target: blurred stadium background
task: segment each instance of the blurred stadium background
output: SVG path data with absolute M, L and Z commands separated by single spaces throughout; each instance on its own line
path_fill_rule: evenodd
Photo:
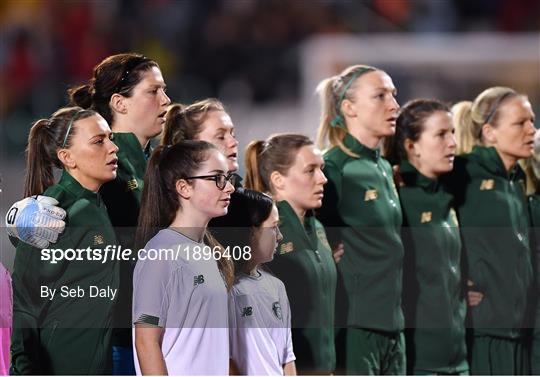
M 33 120 L 47 116 L 66 103 L 66 89 L 89 78 L 94 65 L 110 54 L 131 51 L 141 52 L 159 62 L 172 100 L 187 103 L 210 96 L 220 98 L 228 108 L 234 122 L 241 149 L 252 139 L 283 131 L 303 132 L 313 137 L 318 124 L 319 111 L 314 91 L 317 82 L 351 64 L 364 63 L 376 65 L 388 71 L 398 89 L 398 99 L 401 104 L 415 97 L 435 97 L 452 103 L 464 99 L 472 99 L 484 88 L 495 85 L 509 85 L 529 95 L 537 116 L 540 112 L 540 1 L 536 0 L 289 0 L 96 0 L 92 1 L 24 0 L 1 0 L 0 5 L 0 213 L 3 218 L 11 203 L 21 198 L 24 172 L 24 150 L 29 128 Z M 0 262 L 11 269 L 14 250 L 3 230 L 0 234 Z

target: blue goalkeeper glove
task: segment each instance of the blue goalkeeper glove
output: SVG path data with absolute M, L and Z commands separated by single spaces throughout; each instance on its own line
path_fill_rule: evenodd
M 8 234 L 30 245 L 40 249 L 47 248 L 50 243 L 56 243 L 59 234 L 63 232 L 65 225 L 64 219 L 66 215 L 65 210 L 56 206 L 59 204 L 57 200 L 46 196 L 36 195 L 21 200 L 13 204 L 7 213 L 5 219 Z

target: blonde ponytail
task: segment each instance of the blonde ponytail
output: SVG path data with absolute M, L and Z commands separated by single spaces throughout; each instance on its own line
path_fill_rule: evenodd
M 341 113 L 341 103 L 346 99 L 352 99 L 352 97 L 357 79 L 364 74 L 378 70 L 377 68 L 365 65 L 355 65 L 347 68 L 339 75 L 322 80 L 317 87 L 316 92 L 319 96 L 321 107 L 321 118 L 317 134 L 317 146 L 323 150 L 329 147 L 339 147 L 343 152 L 352 157 L 359 157 L 342 143 L 348 131 L 345 119 Z

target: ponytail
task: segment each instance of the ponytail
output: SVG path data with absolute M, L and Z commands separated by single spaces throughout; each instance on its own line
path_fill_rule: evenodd
M 317 86 L 316 91 L 319 95 L 322 110 L 320 124 L 317 133 L 316 141 L 318 147 L 322 150 L 327 149 L 329 145 L 332 147 L 336 146 L 349 156 L 354 157 L 359 157 L 342 143 L 347 133 L 347 129 L 343 118 L 338 112 L 336 106 L 335 91 L 336 83 L 340 80 L 340 76 L 334 76 L 324 80 Z
M 162 228 L 166 227 L 173 221 L 176 210 L 171 210 L 180 206 L 177 195 L 170 195 L 165 184 L 162 181 L 159 165 L 165 154 L 168 146 L 158 146 L 154 150 L 147 164 L 144 181 L 138 225 L 136 236 L 135 245 L 140 249 Z
M 30 131 L 26 153 L 26 171 L 24 197 L 40 194 L 44 192 L 46 188 L 54 184 L 54 179 L 53 168 L 58 166 L 59 161 L 56 155 L 56 148 L 49 146 L 54 146 L 54 136 L 49 127 L 50 123 L 48 119 L 41 119 L 34 123 Z
M 490 124 L 494 127 L 498 126 L 499 109 L 504 101 L 521 95 L 509 87 L 492 87 L 485 90 L 476 97 L 473 102 L 463 101 L 453 106 L 454 118 L 454 126 L 458 134 L 458 151 L 466 152 L 472 150 L 472 147 L 477 144 L 484 145 L 483 134 L 483 125 Z
M 298 150 L 304 146 L 313 145 L 313 143 L 307 136 L 299 134 L 277 134 L 269 137 L 265 142 L 259 141 L 252 141 L 248 146 L 245 153 L 246 169 L 246 188 L 266 193 L 272 193 L 273 189 L 271 182 L 271 177 L 272 172 L 276 171 L 283 175 L 287 174 L 291 166 L 294 164 Z
M 68 92 L 70 103 L 75 106 L 78 106 L 84 109 L 89 109 L 92 105 L 92 99 L 91 86 L 88 84 L 70 88 Z
M 472 105 L 472 101 L 463 101 L 456 104 L 452 107 L 453 122 L 455 131 L 456 141 L 456 154 L 460 155 L 461 154 L 470 153 L 475 145 L 480 143 L 481 125 L 473 123 L 471 116 Z
M 186 128 L 179 125 L 183 124 L 182 118 L 183 116 L 183 110 L 185 109 L 185 105 L 179 103 L 175 103 L 170 105 L 167 110 L 165 118 L 166 119 L 162 134 L 161 141 L 161 145 L 172 145 L 184 140 L 192 140 L 195 138 L 186 138 Z
M 234 283 L 235 273 L 235 269 L 233 259 L 229 258 L 222 257 L 223 253 L 223 247 L 216 239 L 209 230 L 206 230 L 204 237 L 204 243 L 209 246 L 213 250 L 219 250 L 220 258 L 217 260 L 218 268 L 221 273 L 228 291 L 231 289 Z
M 316 89 L 316 92 L 319 96 L 321 108 L 321 117 L 319 127 L 317 131 L 316 141 L 318 148 L 322 150 L 326 149 L 330 131 L 332 129 L 331 125 L 331 121 L 338 115 L 335 107 L 333 89 L 334 82 L 337 78 L 337 75 L 323 80 L 319 83 Z
M 95 111 L 83 109 L 79 107 L 71 107 L 69 108 L 63 108 L 54 113 L 49 119 L 42 119 L 35 122 L 32 126 L 30 130 L 26 152 L 26 171 L 24 191 L 24 197 L 28 196 L 42 194 L 46 189 L 54 184 L 54 168 L 62 169 L 63 165 L 56 154 L 58 150 L 64 148 L 70 148 L 73 137 L 77 133 L 76 121 L 95 115 Z
M 259 164 L 258 157 L 262 152 L 264 148 L 264 141 L 255 140 L 250 142 L 246 149 L 245 155 L 246 175 L 245 187 L 259 192 L 270 192 L 270 188 L 264 181 L 259 171 Z
M 352 157 L 359 157 L 353 152 L 342 143 L 348 131 L 345 118 L 341 112 L 341 105 L 344 99 L 352 100 L 354 89 L 358 78 L 364 74 L 378 70 L 377 68 L 365 65 L 355 65 L 347 68 L 339 75 L 322 80 L 316 88 L 316 92 L 319 96 L 321 107 L 321 118 L 317 134 L 317 145 L 322 151 L 328 147 L 338 147 L 346 154 Z
M 170 105 L 167 111 L 163 134 L 161 141 L 161 145 L 172 145 L 185 140 L 196 140 L 202 131 L 202 125 L 208 117 L 210 112 L 215 111 L 221 111 L 226 112 L 224 106 L 219 100 L 213 98 L 209 98 L 194 103 L 190 105 L 183 105 L 179 103 Z

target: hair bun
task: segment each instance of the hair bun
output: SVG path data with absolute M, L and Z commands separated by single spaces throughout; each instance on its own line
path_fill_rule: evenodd
M 89 109 L 92 105 L 93 88 L 89 84 L 85 84 L 80 86 L 69 89 L 68 92 L 71 105 L 79 106 L 84 109 Z

